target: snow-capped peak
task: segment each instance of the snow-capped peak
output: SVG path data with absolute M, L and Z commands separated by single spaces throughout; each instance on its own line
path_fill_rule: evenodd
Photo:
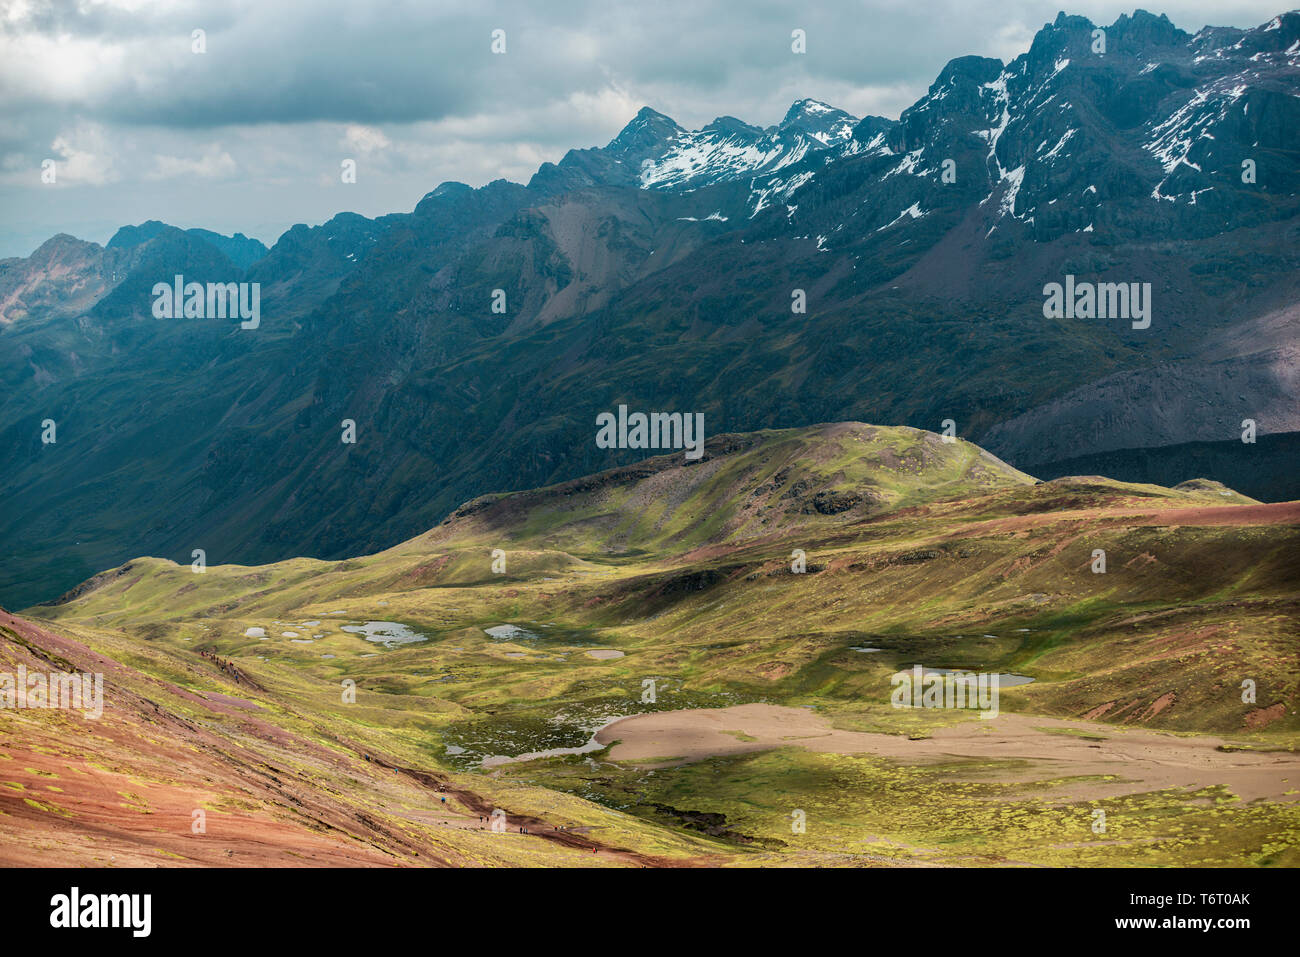
M 850 141 L 858 119 L 850 114 L 813 99 L 795 101 L 780 124 L 764 128 L 756 127 L 729 116 L 720 117 L 700 130 L 679 133 L 660 154 L 643 160 L 640 172 L 640 184 L 643 188 L 689 190 L 718 183 L 777 174 L 816 158 L 817 166 L 832 158 L 834 149 Z M 752 209 L 762 204 L 761 193 L 772 184 L 756 185 L 750 204 Z

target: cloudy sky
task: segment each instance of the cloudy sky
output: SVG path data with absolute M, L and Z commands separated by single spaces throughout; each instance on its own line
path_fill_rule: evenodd
M 810 95 L 852 112 L 895 116 L 920 96 L 949 58 L 974 53 L 1008 60 L 1027 49 L 1034 33 L 1063 7 L 1063 0 L 858 0 L 854 2 L 772 2 L 768 0 L 551 0 L 513 3 L 467 0 L 0 0 L 0 256 L 26 255 L 53 233 L 66 232 L 102 243 L 122 224 L 152 219 L 254 236 L 269 244 L 295 222 L 318 224 L 342 209 L 372 215 L 408 210 L 440 181 L 457 180 L 477 186 L 499 177 L 525 182 L 541 162 L 558 160 L 569 147 L 603 145 L 645 104 L 693 129 L 727 113 L 763 126 L 779 121 L 793 100 Z M 1147 6 L 1192 33 L 1207 24 L 1251 27 L 1286 9 L 1283 0 L 1151 0 Z M 1103 25 L 1134 9 L 1132 3 L 1078 0 L 1065 8 Z M 807 31 L 807 54 L 792 55 L 789 36 L 795 27 Z M 357 163 L 357 183 L 340 182 L 340 163 L 349 157 Z M 492 54 L 492 32 L 505 30 L 506 53 Z M 56 182 L 41 183 L 41 164 L 55 160 Z M 203 30 L 207 52 L 194 53 L 194 30 Z

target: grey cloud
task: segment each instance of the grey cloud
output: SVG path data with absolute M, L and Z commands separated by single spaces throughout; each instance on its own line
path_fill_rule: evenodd
M 922 94 L 949 58 L 972 53 L 1009 58 L 1024 50 L 1035 31 L 1054 18 L 1063 0 L 1012 0 L 994 5 L 952 0 L 869 0 L 815 4 L 705 0 L 431 3 L 426 0 L 288 0 L 240 4 L 201 0 L 163 7 L 53 1 L 30 4 L 28 16 L 0 20 L 0 201 L 7 213 L 0 254 L 20 252 L 31 236 L 97 221 L 99 234 L 122 222 L 189 217 L 187 224 L 253 232 L 253 223 L 319 222 L 348 205 L 370 214 L 409 208 L 440 181 L 455 179 L 477 185 L 502 176 L 524 181 L 541 160 L 557 161 L 568 148 L 602 145 L 644 104 L 692 128 L 727 114 L 764 126 L 778 121 L 794 99 L 810 95 L 853 111 L 896 114 Z M 56 141 L 79 150 L 83 167 L 100 154 L 76 143 L 78 135 L 92 139 L 112 172 L 97 189 L 77 185 L 77 204 L 41 192 L 37 171 Z M 1281 10 L 1274 0 L 1172 0 L 1155 6 L 1188 31 L 1209 23 L 1253 26 Z M 323 185 L 336 172 L 344 129 L 349 123 L 379 128 L 390 145 L 367 156 L 358 188 L 347 195 Z M 1067 8 L 1103 24 L 1132 9 L 1132 1 L 1084 0 Z M 211 169 L 210 179 L 168 183 L 158 170 Z M 495 27 L 507 30 L 508 54 L 491 55 L 490 34 Z M 208 53 L 190 53 L 190 30 L 206 29 Z M 791 54 L 790 31 L 807 30 L 808 54 Z M 213 151 L 229 154 L 232 163 L 200 164 Z M 70 38 L 62 57 L 54 45 L 62 35 Z

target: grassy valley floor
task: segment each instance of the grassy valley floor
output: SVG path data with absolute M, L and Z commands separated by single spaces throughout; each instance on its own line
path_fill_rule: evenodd
M 102 718 L 36 708 L 0 712 L 0 864 L 600 866 L 949 865 L 1294 866 L 1300 863 L 1300 502 L 1263 505 L 1211 482 L 1168 489 L 1083 476 L 1039 483 L 973 446 L 912 429 L 840 424 L 711 439 L 703 462 L 667 456 L 549 488 L 467 502 L 440 526 L 391 550 L 338 563 L 300 559 L 254 568 L 215 564 L 202 571 L 146 557 L 99 575 L 54 604 L 0 617 L 0 670 L 101 671 L 106 689 Z M 916 666 L 1018 676 L 1000 689 L 998 718 L 950 708 L 894 708 L 892 675 Z

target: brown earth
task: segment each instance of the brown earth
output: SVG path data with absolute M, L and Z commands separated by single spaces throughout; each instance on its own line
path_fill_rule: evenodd
M 1055 780 L 1065 777 L 1112 776 L 1113 780 L 1067 785 L 1078 797 L 1111 796 L 1175 788 L 1197 789 L 1221 784 L 1245 801 L 1263 798 L 1294 800 L 1300 795 L 1300 755 L 1289 752 L 1220 751 L 1227 741 L 1213 736 L 1183 737 L 1085 722 L 1004 713 L 987 720 L 978 719 L 935 730 L 929 738 L 914 740 L 901 736 L 834 729 L 825 718 L 808 709 L 764 704 L 748 704 L 719 709 L 696 709 L 636 715 L 611 724 L 596 734 L 602 744 L 614 743 L 609 759 L 647 767 L 659 767 L 792 745 L 819 752 L 875 755 L 915 765 L 973 758 L 989 761 L 1031 762 L 1031 770 L 991 767 L 982 771 L 979 779 L 1021 782 Z

